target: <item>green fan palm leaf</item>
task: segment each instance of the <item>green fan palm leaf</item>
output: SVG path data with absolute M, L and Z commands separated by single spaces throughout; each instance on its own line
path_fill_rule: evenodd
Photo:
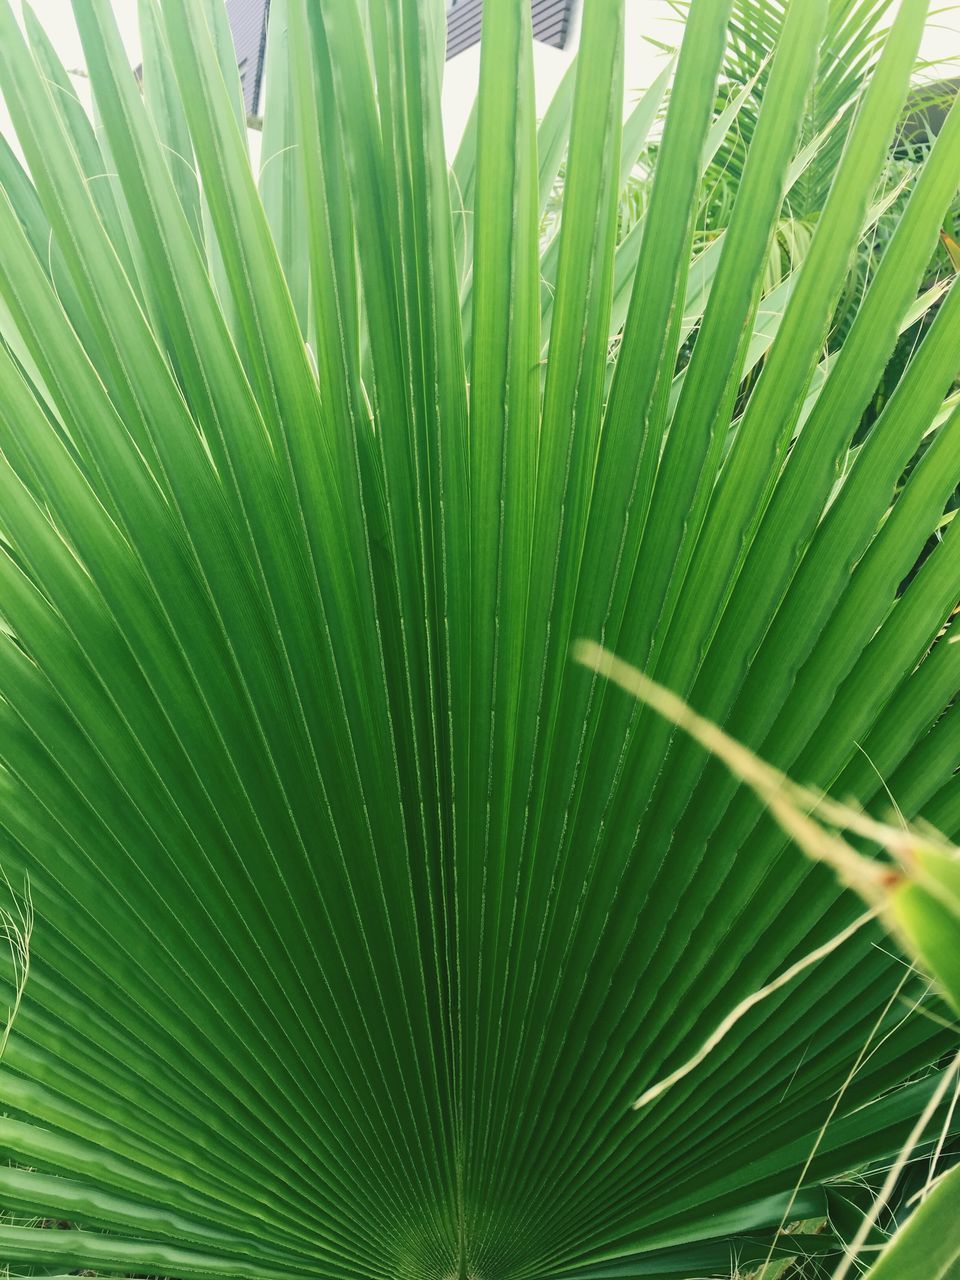
M 0 867 L 34 902 L 29 974 L 0 1066 L 0 1206 L 72 1225 L 62 1232 L 0 1222 L 0 1258 L 12 1268 L 201 1277 L 466 1279 L 715 1275 L 797 1255 L 825 1267 L 834 1235 L 779 1228 L 828 1217 L 827 1181 L 891 1158 L 942 1083 L 950 1017 L 871 926 L 852 934 L 739 1022 L 710 1060 L 638 1112 L 630 1104 L 683 1062 L 736 1005 L 850 925 L 859 908 L 823 867 L 806 863 L 756 798 L 695 743 L 569 659 L 579 636 L 602 640 L 798 780 L 883 808 L 887 785 L 904 813 L 957 838 L 958 529 L 960 418 L 953 402 L 960 294 L 938 281 L 935 314 L 878 417 L 865 415 L 916 302 L 960 169 L 960 113 L 955 108 L 920 171 L 838 355 L 823 362 L 823 345 L 906 95 L 928 6 L 909 0 L 858 72 L 861 102 L 816 161 L 829 189 L 801 263 L 763 315 L 764 276 L 788 195 L 810 156 L 809 107 L 826 47 L 874 7 L 803 0 L 768 9 L 762 103 L 750 127 L 729 224 L 702 260 L 693 257 L 702 178 L 744 98 L 715 120 L 722 60 L 756 43 L 732 0 L 694 0 L 678 62 L 651 189 L 638 223 L 619 240 L 620 196 L 667 85 L 664 76 L 623 123 L 623 4 L 586 5 L 578 61 L 537 126 L 529 10 L 508 0 L 486 2 L 478 105 L 452 168 L 446 163 L 440 112 L 444 11 L 440 0 L 274 0 L 261 173 L 253 175 L 220 0 L 142 0 L 143 85 L 130 74 L 108 0 L 73 0 L 97 108 L 90 123 L 39 25 L 0 0 L 0 83 L 21 150 L 0 149 Z M 542 222 L 559 167 L 566 172 L 560 214 Z

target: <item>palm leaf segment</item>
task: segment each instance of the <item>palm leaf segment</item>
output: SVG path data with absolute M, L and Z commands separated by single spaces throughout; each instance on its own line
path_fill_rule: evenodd
M 449 175 L 438 112 L 443 18 L 439 3 L 274 0 L 261 192 L 251 175 L 222 10 L 214 0 L 143 0 L 144 98 L 128 71 L 107 0 L 74 0 L 101 123 L 91 126 L 38 25 L 0 2 L 0 82 L 27 163 L 0 153 L 0 467 L 4 636 L 0 648 L 3 867 L 13 882 L 28 874 L 36 914 L 29 980 L 2 1066 L 0 1204 L 79 1227 L 59 1232 L 0 1225 L 0 1256 L 15 1269 L 145 1271 L 183 1277 L 498 1277 L 721 1274 L 765 1252 L 779 1222 L 823 1216 L 822 1181 L 891 1153 L 933 1092 L 949 1029 L 911 1009 L 924 993 L 875 937 L 860 934 L 740 1026 L 707 1065 L 639 1113 L 629 1103 L 683 1060 L 736 1002 L 849 922 L 855 908 L 703 751 L 568 660 L 576 636 L 600 638 L 803 782 L 882 803 L 884 779 L 903 811 L 957 834 L 958 646 L 943 631 L 958 595 L 957 521 L 933 539 L 960 475 L 960 418 L 942 408 L 956 372 L 960 293 L 950 292 L 882 414 L 854 455 L 849 446 L 926 268 L 960 166 L 960 112 L 942 129 L 838 359 L 813 383 L 826 327 L 906 93 L 927 4 L 906 0 L 865 92 L 806 260 L 746 406 L 737 404 L 766 254 L 797 147 L 828 5 L 812 0 L 790 5 L 689 365 L 672 385 L 684 324 L 692 219 L 731 3 L 694 2 L 643 226 L 616 249 L 617 198 L 642 138 L 622 125 L 622 5 L 586 5 L 578 68 L 537 135 L 525 6 L 488 0 L 479 111 Z M 540 215 L 570 135 L 560 236 L 540 254 Z
M 772 243 L 764 285 L 765 291 L 788 281 L 809 250 L 811 238 L 826 201 L 860 101 L 868 85 L 888 31 L 892 7 L 889 0 L 830 0 L 818 57 L 817 69 L 801 127 L 802 154 L 806 157 L 788 191 Z M 699 236 L 706 246 L 729 221 L 788 10 L 780 0 L 735 0 L 718 85 L 718 111 L 736 106 L 736 117 L 706 171 L 698 221 Z M 828 342 L 833 349 L 839 346 L 902 210 L 901 193 L 913 170 L 913 161 L 896 146 L 875 179 L 881 210 L 851 261 L 849 277 L 837 303 Z M 903 142 L 901 125 L 896 136 L 898 144 Z
M 816 77 L 805 107 L 800 137 L 806 143 L 822 137 L 822 144 L 789 195 L 789 210 L 798 220 L 813 217 L 822 209 L 859 101 L 869 83 L 889 29 L 892 0 L 829 0 L 819 52 Z M 748 93 L 735 125 L 719 150 L 711 171 L 712 181 L 736 188 L 755 129 L 770 73 L 773 55 L 780 42 L 789 6 L 780 0 L 734 0 L 730 19 L 729 38 L 721 66 L 718 100 L 723 105 L 745 89 Z

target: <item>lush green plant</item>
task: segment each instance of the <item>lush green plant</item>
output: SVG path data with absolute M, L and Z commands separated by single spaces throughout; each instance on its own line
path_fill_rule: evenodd
M 801 144 L 809 157 L 787 191 L 768 261 L 764 293 L 772 291 L 802 263 L 829 192 L 833 175 L 855 115 L 855 108 L 867 86 L 889 24 L 892 0 L 830 0 L 815 81 L 801 128 Z M 771 60 L 783 30 L 787 7 L 781 0 L 735 0 L 718 85 L 717 110 L 732 111 L 731 124 L 705 171 L 697 219 L 698 244 L 706 248 L 728 224 L 770 74 Z M 931 133 L 917 137 L 923 115 L 921 104 L 930 101 L 943 116 L 951 103 L 941 94 L 917 89 L 908 98 L 914 143 L 904 146 L 904 122 L 898 126 L 889 158 L 879 174 L 875 194 L 880 208 L 852 258 L 848 278 L 838 300 L 827 343 L 838 348 L 901 215 L 916 168 L 926 155 Z M 946 252 L 938 246 L 925 284 L 947 265 Z M 684 0 L 676 5 L 683 15 L 688 7 Z M 635 192 L 634 205 L 643 198 Z
M 675 694 L 594 643 L 581 641 L 574 651 L 579 662 L 616 683 L 684 731 L 720 761 L 762 801 L 787 835 L 812 859 L 833 866 L 841 881 L 863 898 L 872 909 L 852 923 L 852 933 L 879 916 L 903 943 L 906 954 L 931 976 L 956 1015 L 960 1009 L 960 850 L 940 844 L 929 830 L 911 829 L 902 819 L 897 827 L 883 824 L 863 812 L 796 783 L 697 713 Z M 956 1218 L 960 1185 L 960 1167 L 941 1175 L 936 1189 L 934 1174 L 947 1135 L 943 1133 L 922 1184 L 907 1206 L 921 1200 L 922 1208 L 884 1249 L 875 1223 L 898 1191 L 903 1193 L 904 1173 L 915 1147 L 944 1095 L 953 1087 L 955 1100 L 960 1097 L 960 1052 L 949 1065 L 904 1146 L 857 1223 L 832 1280 L 844 1280 L 868 1248 L 884 1250 L 870 1276 L 916 1280 L 948 1280 L 960 1256 L 960 1233 Z M 823 956 L 815 950 L 730 1012 L 691 1060 L 645 1093 L 635 1106 L 647 1105 L 699 1067 L 747 1013 Z M 865 856 L 849 840 L 860 836 L 888 857 Z M 782 1266 L 768 1261 L 761 1274 L 766 1279 L 772 1264 L 780 1275 Z M 843 933 L 826 945 L 829 950 L 846 941 Z
M 786 209 L 800 223 L 817 216 L 823 208 L 854 116 L 853 109 L 867 87 L 887 31 L 893 0 L 829 0 L 813 89 L 808 98 L 801 128 L 801 141 L 805 145 L 822 138 L 822 143 L 789 192 Z M 732 210 L 732 203 L 756 128 L 771 72 L 772 57 L 780 41 L 789 6 L 782 0 L 733 0 L 729 37 L 722 64 L 718 87 L 718 104 L 724 106 L 742 94 L 744 99 L 734 127 L 723 142 L 711 166 L 707 185 L 716 209 L 712 221 L 724 223 Z
M 817 71 L 828 0 L 795 0 L 784 23 L 730 217 L 691 321 L 691 242 L 732 0 L 693 2 L 647 209 L 618 245 L 617 209 L 653 100 L 622 125 L 622 3 L 586 4 L 577 70 L 536 129 L 528 11 L 511 0 L 486 0 L 479 110 L 448 173 L 438 102 L 443 49 L 441 0 L 274 0 L 259 192 L 250 169 L 235 68 L 220 0 L 143 0 L 143 92 L 128 71 L 107 0 L 74 0 L 99 115 L 92 128 L 35 20 L 23 39 L 7 0 L 0 0 L 0 81 L 29 170 L 0 150 L 1 855 L 10 880 L 28 876 L 36 916 L 26 988 L 0 1072 L 0 1205 L 77 1225 L 66 1232 L 0 1224 L 0 1256 L 14 1267 L 249 1278 L 695 1277 L 803 1254 L 812 1270 L 837 1246 L 831 1232 L 780 1231 L 830 1214 L 825 1183 L 890 1159 L 928 1108 L 933 1142 L 944 1123 L 951 1015 L 871 927 L 847 930 L 860 909 L 826 868 L 803 859 L 753 794 L 665 722 L 569 660 L 578 636 L 603 641 L 801 781 L 924 817 L 952 840 L 959 830 L 957 646 L 947 624 L 960 590 L 956 521 L 913 573 L 960 475 L 960 413 L 950 411 L 901 485 L 956 376 L 960 291 L 950 290 L 879 418 L 859 437 L 862 418 L 912 307 L 960 172 L 960 111 L 953 112 L 923 168 L 837 358 L 818 370 L 824 339 L 899 118 L 928 5 L 905 0 L 831 174 L 829 196 L 745 404 L 759 293 Z M 702 1065 L 640 1109 L 630 1105 L 682 1063 L 729 1011 L 819 948 L 823 955 L 744 1017 Z M 541 246 L 543 210 L 566 153 L 560 232 Z M 698 334 L 682 376 L 673 377 L 692 322 Z

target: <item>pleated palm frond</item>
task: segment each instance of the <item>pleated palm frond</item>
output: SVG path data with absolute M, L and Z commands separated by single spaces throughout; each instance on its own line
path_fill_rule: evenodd
M 273 0 L 260 186 L 250 168 L 237 75 L 220 0 L 142 0 L 143 86 L 130 74 L 107 0 L 73 0 L 97 108 L 92 125 L 37 23 L 0 0 L 0 83 L 24 158 L 0 148 L 0 726 L 2 866 L 13 886 L 28 881 L 34 919 L 26 984 L 0 1070 L 0 1207 L 0 1257 L 12 1270 L 289 1280 L 707 1277 L 802 1254 L 811 1275 L 834 1246 L 830 1230 L 779 1230 L 829 1217 L 828 1182 L 889 1161 L 929 1109 L 928 1142 L 944 1131 L 952 1014 L 875 924 L 826 947 L 862 910 L 826 867 L 811 864 L 721 763 L 569 656 L 579 637 L 604 643 L 799 781 L 958 835 L 959 653 L 950 622 L 960 591 L 959 522 L 948 519 L 960 475 L 960 414 L 949 403 L 960 338 L 960 289 L 949 289 L 881 414 L 864 435 L 863 416 L 909 316 L 960 173 L 960 111 L 954 109 L 922 169 L 839 355 L 821 366 L 824 338 L 894 135 L 926 17 L 927 0 L 905 0 L 864 91 L 802 267 L 770 325 L 757 307 L 770 243 L 794 173 L 830 4 L 795 0 L 782 27 L 728 227 L 706 268 L 689 269 L 698 189 L 725 122 L 712 120 L 732 0 L 693 0 L 645 216 L 617 245 L 617 204 L 664 87 L 655 87 L 623 124 L 623 3 L 585 4 L 578 65 L 537 127 L 527 6 L 487 0 L 478 110 L 451 170 L 444 156 L 439 100 L 444 42 L 440 0 Z M 742 1000 L 821 947 L 825 954 L 743 1019 L 704 1064 L 639 1110 L 632 1103 L 680 1065 Z M 557 232 L 541 244 L 542 213 L 564 156 L 567 177 Z M 761 332 L 766 358 L 743 403 Z
M 930 829 L 910 828 L 901 815 L 895 827 L 794 781 L 697 713 L 678 696 L 593 642 L 579 641 L 573 649 L 577 661 L 615 683 L 689 735 L 723 763 L 764 802 L 785 833 L 813 860 L 833 866 L 842 882 L 865 899 L 871 908 L 828 945 L 830 949 L 879 915 L 903 943 L 906 954 L 931 977 L 955 1014 L 960 1013 L 960 850 L 942 843 Z M 953 1057 L 907 1140 L 875 1189 L 864 1176 L 858 1185 L 831 1185 L 830 1225 L 841 1234 L 844 1218 L 853 1225 L 831 1280 L 844 1280 L 869 1252 L 881 1255 L 869 1274 L 911 1280 L 948 1280 L 960 1255 L 957 1209 L 960 1204 L 960 1174 L 945 1148 L 950 1122 L 941 1134 L 932 1160 L 917 1163 L 912 1157 L 927 1125 L 950 1089 L 960 1099 L 960 1055 Z M 701 1065 L 745 1015 L 822 956 L 815 950 L 732 1010 L 690 1060 L 643 1094 L 634 1107 L 646 1106 Z M 858 836 L 886 856 L 865 856 L 850 841 Z M 877 1225 L 883 1214 L 892 1222 L 886 1231 Z M 858 1213 L 852 1200 L 868 1198 Z M 895 1231 L 901 1216 L 908 1216 L 908 1224 Z M 946 1171 L 937 1168 L 946 1155 Z M 922 1208 L 910 1215 L 919 1200 Z

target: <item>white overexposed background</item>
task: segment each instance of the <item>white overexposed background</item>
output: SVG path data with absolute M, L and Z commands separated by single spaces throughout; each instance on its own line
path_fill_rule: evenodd
M 626 55 L 626 81 L 628 102 L 649 85 L 663 64 L 663 54 L 650 39 L 674 46 L 679 40 L 681 25 L 666 0 L 627 0 Z M 932 10 L 920 55 L 933 64 L 925 74 L 932 78 L 960 74 L 960 0 L 932 0 Z M 475 46 L 448 63 L 443 96 L 443 107 L 448 149 L 454 150 L 476 93 L 480 52 Z M 68 70 L 83 67 L 83 53 L 72 15 L 70 0 L 33 0 L 33 7 Z M 577 39 L 575 30 L 566 50 L 560 51 L 537 43 L 535 57 L 538 111 L 543 112 L 571 57 Z M 113 0 L 113 6 L 132 67 L 141 61 L 136 0 Z M 0 100 L 0 133 L 9 134 L 9 119 Z M 77 77 L 78 92 L 86 98 L 84 79 Z M 581 7 L 598 0 L 580 0 Z

